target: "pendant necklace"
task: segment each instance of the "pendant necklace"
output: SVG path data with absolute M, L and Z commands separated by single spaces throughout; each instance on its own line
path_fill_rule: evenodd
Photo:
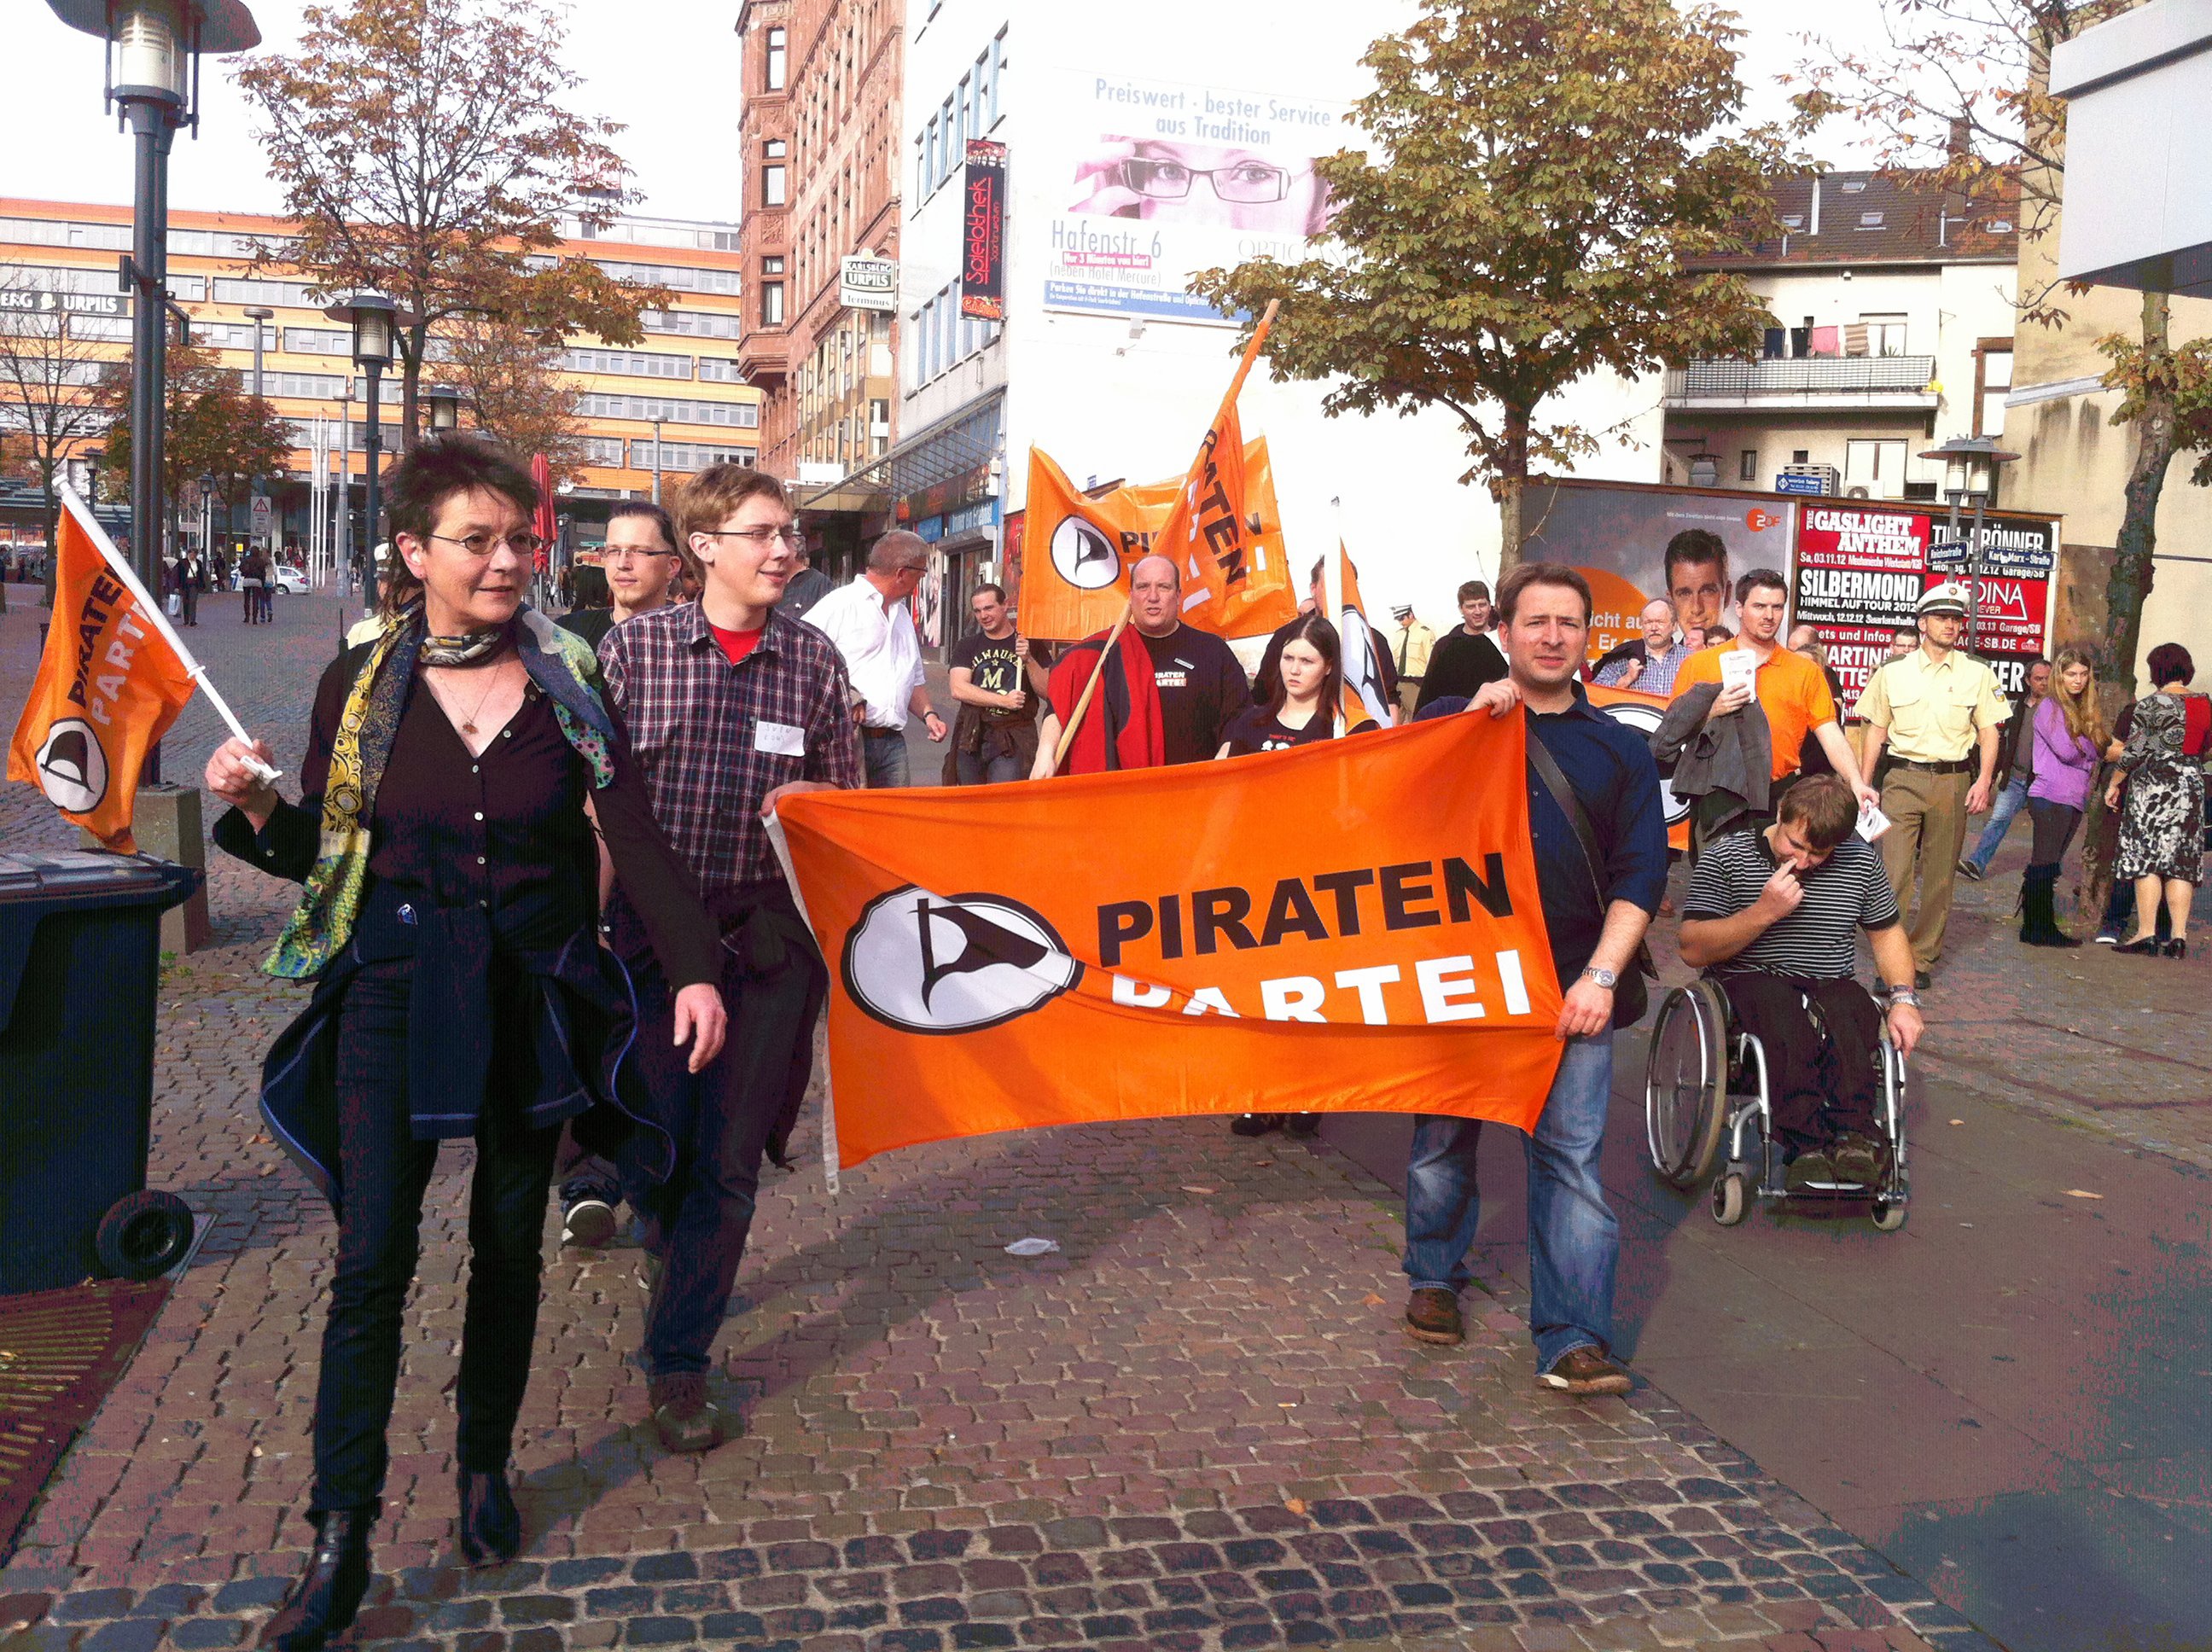
M 475 718 L 480 714 L 491 695 L 500 686 L 505 671 L 503 660 L 490 671 L 491 683 L 471 713 L 461 722 L 460 730 L 465 735 L 475 735 L 479 732 Z

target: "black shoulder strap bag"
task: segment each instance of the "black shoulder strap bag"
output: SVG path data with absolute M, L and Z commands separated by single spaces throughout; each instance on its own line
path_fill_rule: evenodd
M 1608 908 L 1602 868 L 1604 859 L 1587 812 L 1554 758 L 1531 729 L 1526 738 L 1527 760 L 1569 821 L 1581 847 L 1602 925 Z M 1657 971 L 1647 943 L 1640 940 L 1632 968 L 1621 975 L 1615 986 L 1615 1026 L 1632 1024 L 1642 1018 L 1650 1004 L 1646 980 L 1656 980 Z M 1560 982 L 1563 993 L 1573 984 Z

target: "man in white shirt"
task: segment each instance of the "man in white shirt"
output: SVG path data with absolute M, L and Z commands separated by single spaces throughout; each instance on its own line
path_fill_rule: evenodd
M 942 743 L 949 730 L 931 707 L 909 604 L 927 562 L 927 544 L 910 531 L 893 530 L 875 541 L 866 571 L 851 582 L 821 598 L 806 614 L 806 622 L 830 637 L 843 659 L 854 696 L 868 788 L 903 787 L 911 782 L 904 732 L 908 714 L 923 717 L 931 740 Z

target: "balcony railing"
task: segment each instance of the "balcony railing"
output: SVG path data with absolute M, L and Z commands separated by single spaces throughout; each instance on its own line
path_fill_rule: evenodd
M 1740 360 L 1704 359 L 1667 372 L 1665 395 L 1669 403 L 1796 401 L 1814 403 L 1832 398 L 1853 402 L 1905 397 L 1933 402 L 1926 389 L 1936 375 L 1935 358 L 1923 355 Z

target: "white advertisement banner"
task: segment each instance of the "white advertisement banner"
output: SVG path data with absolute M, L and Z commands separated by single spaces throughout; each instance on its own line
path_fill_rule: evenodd
M 1064 70 L 1045 169 L 1063 206 L 1052 214 L 1045 235 L 1044 306 L 1051 310 L 1225 325 L 1226 319 L 1187 289 L 1193 272 L 1267 257 L 1289 263 L 1306 257 L 1308 240 L 1326 227 L 1328 191 L 1313 170 L 1313 158 L 1358 143 L 1346 103 L 1086 70 Z

